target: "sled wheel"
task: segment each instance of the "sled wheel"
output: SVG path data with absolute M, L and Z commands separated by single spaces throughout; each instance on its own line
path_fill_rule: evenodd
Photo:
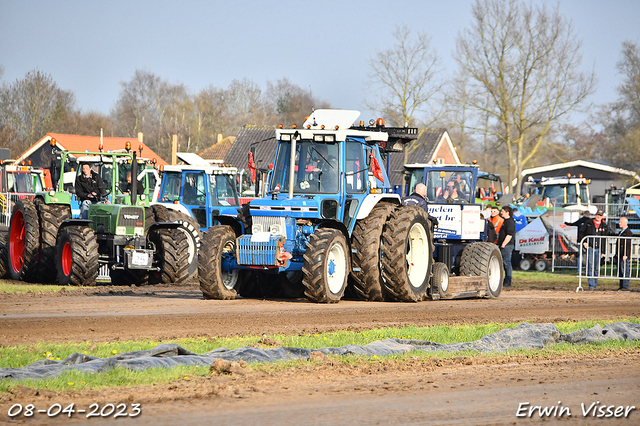
M 304 256 L 303 277 L 302 282 L 305 288 L 305 294 L 309 300 L 320 303 L 337 303 L 342 297 L 345 291 L 350 268 L 349 249 L 346 239 L 340 230 L 327 229 L 317 229 L 311 236 Z
M 398 301 L 413 302 L 421 301 L 425 296 L 430 277 L 433 260 L 433 253 L 432 236 L 430 232 L 431 224 L 425 211 L 421 208 L 413 206 L 399 206 L 393 211 L 383 232 L 382 249 L 382 275 L 384 282 L 384 288 L 393 299 Z
M 523 258 L 520 262 L 519 266 L 521 270 L 526 271 L 530 270 L 532 265 L 531 264 L 531 260 L 527 258 Z
M 486 297 L 491 298 L 497 298 L 500 294 L 502 290 L 503 275 L 504 275 L 502 259 L 499 247 L 494 244 L 485 242 L 479 242 L 471 244 L 465 248 L 462 254 L 460 266 L 461 275 L 466 276 L 484 276 L 486 284 Z
M 436 262 L 433 267 L 432 284 L 432 292 L 434 293 L 437 291 L 441 299 L 446 299 L 451 297 L 449 290 L 449 271 L 446 264 L 441 262 Z

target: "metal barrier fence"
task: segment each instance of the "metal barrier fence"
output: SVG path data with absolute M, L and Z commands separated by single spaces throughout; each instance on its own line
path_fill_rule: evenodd
M 584 266 L 577 269 L 578 273 L 579 283 L 576 292 L 583 290 L 582 283 L 582 279 L 596 279 L 600 278 L 611 279 L 623 279 L 633 281 L 640 281 L 640 237 L 600 236 L 587 236 L 582 239 L 579 260 L 578 264 Z M 621 256 L 625 253 L 621 251 L 629 244 L 631 245 L 630 256 L 624 261 Z M 587 243 L 588 248 L 584 248 L 585 243 Z
M 10 226 L 11 214 L 13 206 L 18 199 L 33 199 L 35 194 L 33 193 L 0 193 L 0 225 Z
M 549 237 L 552 241 L 551 246 L 551 271 L 554 273 L 555 269 L 572 268 L 577 269 L 582 263 L 578 261 L 582 251 L 578 245 L 576 240 L 577 234 L 568 235 L 567 232 L 563 232 L 560 228 L 566 222 L 574 222 L 582 216 L 582 211 L 568 211 L 566 210 L 558 211 L 554 205 L 553 210 L 553 215 L 549 224 L 552 231 Z M 590 203 L 590 210 L 594 212 L 601 209 L 604 213 L 604 218 L 610 232 L 614 234 L 619 231 L 618 222 L 621 217 L 627 217 L 629 227 L 635 235 L 640 235 L 640 212 L 634 211 L 629 204 Z M 577 232 L 577 228 L 571 232 Z M 593 218 L 594 214 L 589 215 Z

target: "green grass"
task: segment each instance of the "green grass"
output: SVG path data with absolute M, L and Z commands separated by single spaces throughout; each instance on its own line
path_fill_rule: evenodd
M 0 293 L 12 293 L 43 292 L 57 292 L 66 287 L 65 286 L 55 285 L 23 284 L 16 281 L 4 280 L 0 280 Z
M 513 270 L 513 288 L 518 289 L 544 289 L 567 290 L 575 291 L 579 282 L 576 269 L 560 269 L 553 272 L 521 271 Z M 607 290 L 616 290 L 619 286 L 619 278 L 600 278 L 598 281 L 598 289 Z M 582 287 L 587 289 L 588 285 L 587 279 L 583 277 L 582 282 Z M 636 289 L 633 284 L 639 282 L 631 280 L 631 288 Z
M 358 332 L 350 331 L 300 335 L 272 335 L 267 337 L 278 346 L 292 346 L 313 349 L 324 347 L 336 347 L 352 344 L 364 344 L 387 338 L 400 338 L 426 340 L 444 344 L 474 341 L 484 336 L 506 328 L 514 328 L 517 323 L 492 323 L 483 325 L 472 325 L 413 327 L 374 329 Z M 75 389 L 90 389 L 163 383 L 208 375 L 208 367 L 177 367 L 169 369 L 157 368 L 137 372 L 119 368 L 98 374 L 93 374 L 70 371 L 54 379 L 20 381 L 20 385 L 55 391 Z M 104 358 L 119 353 L 153 348 L 161 342 L 149 340 L 93 344 L 88 342 L 63 344 L 43 343 L 0 348 L 0 367 L 21 367 L 46 358 L 63 359 L 75 352 L 84 353 Z M 540 350 L 519 350 L 495 354 L 480 354 L 468 351 L 455 353 L 443 352 L 426 353 L 418 351 L 388 357 L 384 359 L 403 361 L 410 358 L 421 357 L 447 358 L 457 356 L 482 356 L 527 355 L 536 356 L 557 353 L 586 353 L 640 346 L 640 341 L 608 341 L 607 342 L 582 345 L 556 345 Z M 261 335 L 231 338 L 213 339 L 180 339 L 172 341 L 195 353 L 204 353 L 223 346 L 232 349 L 248 345 L 265 346 L 259 343 Z M 614 321 L 600 320 L 559 322 L 554 325 L 563 333 L 619 321 L 640 323 L 640 317 Z M 270 364 L 253 364 L 251 368 L 262 370 L 280 369 L 304 365 L 307 361 L 297 360 Z M 358 363 L 379 361 L 378 357 L 345 356 L 339 358 L 337 362 Z M 10 380 L 1 380 L 0 392 L 5 392 L 18 382 Z

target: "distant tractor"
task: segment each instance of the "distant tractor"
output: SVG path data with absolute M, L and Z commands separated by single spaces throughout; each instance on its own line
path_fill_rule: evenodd
M 474 165 L 405 164 L 405 175 L 408 183 L 406 190 L 409 195 L 418 183 L 426 184 L 429 214 L 438 219 L 438 226 L 434 234 L 435 262 L 433 270 L 432 287 L 433 297 L 446 299 L 470 297 L 497 298 L 502 290 L 503 273 L 502 258 L 499 248 L 495 244 L 484 242 L 485 222 L 481 217 L 482 204 L 476 203 L 476 191 L 478 179 L 478 167 Z M 449 189 L 454 188 L 455 192 Z
M 184 282 L 188 277 L 188 241 L 184 233 L 177 231 L 181 224 L 165 222 L 166 210 L 160 207 L 151 207 L 145 194 L 138 194 L 134 184 L 129 195 L 122 194 L 118 179 L 121 169 L 129 170 L 133 176 L 138 176 L 138 163 L 136 153 L 130 153 L 130 145 L 125 152 L 72 152 L 56 150 L 54 139 L 51 147 L 60 160 L 60 170 L 64 170 L 73 157 L 95 157 L 90 162 L 96 166 L 100 174 L 111 176 L 105 182 L 109 200 L 104 198 L 89 207 L 88 219 L 72 218 L 72 194 L 65 190 L 65 179 L 58 175 L 54 189 L 36 193 L 33 201 L 26 199 L 18 201 L 13 208 L 8 240 L 8 269 L 12 279 L 36 282 L 58 282 L 63 285 L 91 285 L 95 283 L 99 267 L 107 265 L 113 284 L 141 284 L 167 282 Z

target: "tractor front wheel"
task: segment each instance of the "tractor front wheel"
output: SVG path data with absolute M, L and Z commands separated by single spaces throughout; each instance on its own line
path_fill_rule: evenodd
M 98 245 L 96 236 L 93 230 L 86 226 L 66 226 L 59 231 L 57 241 L 57 249 L 55 261 L 59 285 L 89 286 L 95 284 L 97 278 L 99 266 L 98 259 Z
M 203 234 L 203 238 L 198 255 L 198 276 L 200 287 L 205 299 L 215 299 L 224 300 L 233 299 L 237 296 L 237 291 L 246 271 L 237 269 L 230 271 L 223 270 L 223 262 L 225 258 L 235 256 L 236 242 L 236 238 L 235 233 L 231 227 L 226 225 L 219 225 L 211 228 Z
M 305 294 L 309 300 L 320 303 L 337 303 L 344 295 L 350 268 L 349 248 L 345 237 L 340 231 L 333 229 L 317 229 L 311 236 L 304 255 L 304 263 L 302 271 L 304 275 L 302 282 L 305 288 Z

